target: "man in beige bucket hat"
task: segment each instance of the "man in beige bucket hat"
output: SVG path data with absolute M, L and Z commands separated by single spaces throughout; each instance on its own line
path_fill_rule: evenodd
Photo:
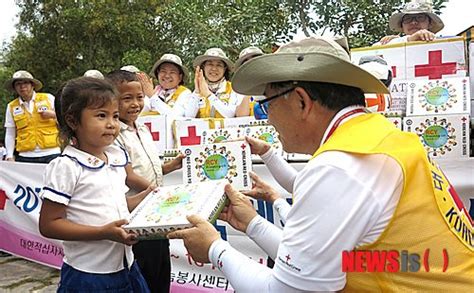
M 384 45 L 390 43 L 390 44 L 417 41 L 434 41 L 436 33 L 443 29 L 444 24 L 440 17 L 434 13 L 431 0 L 414 0 L 405 4 L 401 12 L 397 12 L 392 14 L 389 20 L 389 27 L 394 31 L 402 33 L 406 36 L 402 37 L 395 35 L 383 37 L 378 44 Z
M 5 81 L 5 88 L 10 91 L 15 93 L 18 97 L 8 104 L 5 117 L 5 143 L 7 150 L 7 160 L 22 162 L 37 163 L 47 163 L 59 155 L 60 151 L 59 145 L 57 140 L 58 132 L 56 124 L 56 117 L 54 109 L 54 98 L 51 94 L 35 92 L 41 89 L 43 85 L 39 80 L 34 78 L 28 71 L 21 70 L 14 73 L 11 79 Z M 14 153 L 15 149 L 19 153 L 18 157 L 14 158 Z
M 462 216 L 463 210 L 448 190 L 452 190 L 442 172 L 430 161 L 417 135 L 401 131 L 380 114 L 366 113 L 364 106 L 364 93 L 388 93 L 387 88 L 374 76 L 350 62 L 347 52 L 333 40 L 313 37 L 284 45 L 273 54 L 261 56 L 248 61 L 237 70 L 233 79 L 234 89 L 241 94 L 267 96 L 259 102 L 267 112 L 269 122 L 278 132 L 285 151 L 312 154 L 312 158 L 299 173 L 277 156 L 268 144 L 249 139 L 252 152 L 260 155 L 275 178 L 293 197 L 293 204 L 284 215 L 285 226 L 281 230 L 258 215 L 245 195 L 228 185 L 225 189 L 231 203 L 219 217 L 238 230 L 245 233 L 276 262 L 273 269 L 265 267 L 236 250 L 205 220 L 194 215 L 187 218 L 195 227 L 168 234 L 169 238 L 181 238 L 195 261 L 210 262 L 223 272 L 237 292 L 305 292 L 346 290 L 351 291 L 469 291 L 474 277 L 474 254 L 471 241 L 452 228 L 456 220 L 472 232 L 472 224 Z M 272 201 L 281 201 L 279 194 L 253 174 L 254 188 L 246 194 Z M 429 269 L 420 268 L 421 257 L 428 249 L 434 252 L 430 254 Z M 443 249 L 449 253 L 449 270 L 443 257 Z M 410 261 L 403 261 L 403 251 L 410 254 Z M 374 258 L 381 259 L 380 266 L 372 262 Z M 445 217 L 446 213 L 453 215 L 451 219 Z

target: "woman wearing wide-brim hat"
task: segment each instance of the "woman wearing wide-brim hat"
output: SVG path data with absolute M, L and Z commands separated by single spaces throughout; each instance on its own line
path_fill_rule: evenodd
M 195 68 L 195 90 L 193 94 L 199 101 L 199 109 L 197 115 L 198 118 L 228 118 L 235 117 L 237 106 L 243 101 L 243 96 L 238 94 L 233 91 L 229 80 L 230 74 L 233 68 L 233 64 L 226 55 L 222 49 L 218 48 L 210 48 L 202 55 L 195 58 L 193 65 Z
M 149 112 L 153 114 L 169 115 L 177 117 L 195 117 L 197 112 L 197 101 L 193 101 L 190 90 L 184 84 L 189 75 L 187 68 L 184 66 L 180 57 L 174 54 L 166 53 L 161 56 L 154 64 L 150 73 L 153 76 L 157 79 L 158 83 L 157 87 L 153 89 L 151 81 L 149 81 L 150 86 L 144 86 L 145 94 L 149 97 L 149 101 L 145 103 L 143 113 Z M 138 73 L 142 83 L 148 80 L 147 77 Z
M 42 83 L 27 71 L 21 70 L 14 73 L 11 79 L 7 80 L 4 85 L 7 90 L 16 94 L 17 98 L 10 102 L 7 106 L 5 117 L 5 144 L 7 151 L 6 159 L 12 161 L 35 163 L 48 163 L 60 154 L 60 150 L 57 138 L 58 134 L 57 124 L 54 103 L 55 97 L 50 94 L 37 92 L 43 87 Z M 14 155 L 15 149 L 19 154 L 15 159 Z
M 390 43 L 390 44 L 417 41 L 433 41 L 435 38 L 435 33 L 439 32 L 444 26 L 444 24 L 440 17 L 434 13 L 431 3 L 427 1 L 423 2 L 419 1 L 413 1 L 406 4 L 402 11 L 392 14 L 389 20 L 389 27 L 394 31 L 402 33 L 406 36 L 401 37 L 399 36 L 387 36 L 381 39 L 379 43 L 382 45 Z

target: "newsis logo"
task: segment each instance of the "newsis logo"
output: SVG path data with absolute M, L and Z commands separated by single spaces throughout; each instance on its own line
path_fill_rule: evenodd
M 423 269 L 426 273 L 430 271 L 429 262 L 430 249 L 426 249 L 421 257 L 418 253 L 410 253 L 406 250 L 401 251 L 393 250 L 377 250 L 355 251 L 342 251 L 342 272 L 388 272 L 392 273 L 399 272 L 418 272 Z M 443 273 L 448 269 L 449 261 L 447 250 L 443 248 Z

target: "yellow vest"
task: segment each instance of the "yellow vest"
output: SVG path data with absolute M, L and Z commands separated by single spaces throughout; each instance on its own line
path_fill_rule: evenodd
M 322 147 L 316 151 L 314 157 L 325 151 L 334 150 L 359 154 L 385 154 L 396 160 L 402 169 L 404 177 L 404 186 L 398 205 L 390 222 L 381 235 L 374 243 L 355 248 L 356 251 L 405 251 L 419 256 L 419 272 L 347 272 L 346 292 L 361 292 L 365 291 L 376 292 L 386 291 L 393 292 L 433 291 L 442 292 L 474 292 L 474 256 L 472 223 L 465 208 L 456 199 L 455 192 L 441 171 L 434 163 L 429 161 L 418 137 L 414 134 L 397 130 L 393 124 L 378 114 L 368 114 L 353 118 L 339 127 Z
M 201 103 L 202 105 L 198 111 L 196 118 L 224 118 L 216 109 L 214 115 L 212 115 L 211 110 L 211 106 L 209 100 L 206 98 L 201 97 L 200 105 Z M 218 94 L 218 98 L 222 101 L 228 103 L 232 90 L 231 83 L 230 81 L 226 81 L 226 87 L 225 92 Z
M 176 102 L 181 94 L 183 92 L 188 89 L 185 87 L 180 85 L 176 90 L 168 101 L 165 103 L 171 107 L 173 107 Z M 147 111 L 149 112 L 144 112 L 139 115 L 141 115 L 145 116 L 146 115 L 159 115 L 161 114 L 157 111 Z
M 20 105 L 19 97 L 8 104 L 14 120 L 16 128 L 16 149 L 18 152 L 33 151 L 38 145 L 41 149 L 58 147 L 58 130 L 56 122 L 56 119 L 43 119 L 38 111 L 39 109 L 44 110 L 52 110 L 53 108 L 46 93 L 36 93 L 33 109 L 33 113 L 29 113 L 27 109 L 22 105 Z

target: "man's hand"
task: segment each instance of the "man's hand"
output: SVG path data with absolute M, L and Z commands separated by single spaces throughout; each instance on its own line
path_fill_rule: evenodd
M 435 38 L 435 34 L 425 29 L 422 29 L 413 34 L 408 36 L 407 39 L 409 41 L 433 41 Z
M 241 232 L 246 233 L 247 228 L 250 222 L 257 214 L 249 199 L 243 194 L 234 189 L 230 184 L 226 184 L 225 191 L 230 201 L 230 203 L 223 211 L 218 218 L 227 222 L 233 227 Z
M 187 217 L 189 222 L 194 226 L 191 228 L 171 232 L 166 236 L 170 239 L 183 239 L 186 248 L 194 260 L 200 262 L 205 263 L 209 263 L 210 261 L 208 256 L 210 247 L 212 243 L 220 238 L 219 232 L 208 222 L 202 218 L 196 215 L 191 215 Z
M 253 198 L 257 199 L 261 199 L 267 202 L 273 203 L 276 200 L 280 198 L 278 192 L 260 178 L 256 173 L 252 172 L 251 171 L 250 176 L 253 182 L 252 188 L 251 190 L 241 191 L 244 194 Z
M 272 146 L 268 143 L 264 141 L 247 136 L 246 135 L 245 139 L 249 144 L 250 145 L 251 153 L 254 154 L 260 155 L 260 156 L 266 153 L 271 147 Z

